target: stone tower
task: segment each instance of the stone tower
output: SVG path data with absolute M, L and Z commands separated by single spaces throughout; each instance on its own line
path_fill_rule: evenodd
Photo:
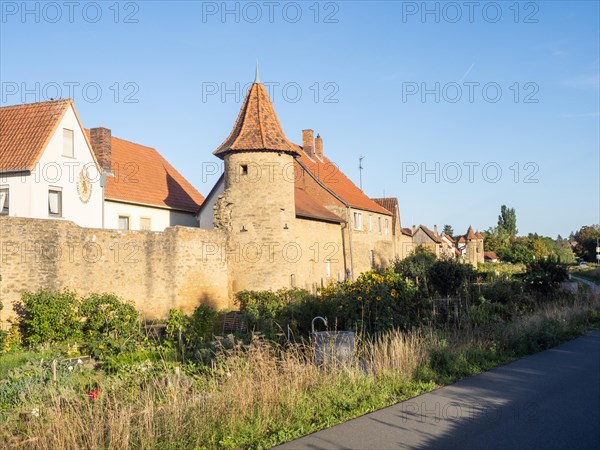
M 258 72 L 255 81 L 250 87 L 232 131 L 228 137 L 212 154 L 224 160 L 224 191 L 215 205 L 214 224 L 227 232 L 227 258 L 234 292 L 242 290 L 264 290 L 276 287 L 291 287 L 294 283 L 294 263 L 301 252 L 299 245 L 293 240 L 295 221 L 294 183 L 294 160 L 299 154 L 296 146 L 286 138 L 265 88 L 260 82 Z
M 479 248 L 478 245 L 478 240 L 474 231 L 471 226 L 470 226 L 465 237 L 466 241 L 466 260 L 476 268 L 479 260 L 478 255 Z M 483 254 L 481 253 L 481 254 L 483 258 Z

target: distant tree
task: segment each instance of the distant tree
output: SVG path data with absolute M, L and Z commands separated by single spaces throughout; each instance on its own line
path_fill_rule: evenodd
M 452 226 L 448 224 L 445 224 L 443 228 L 443 232 L 452 238 L 454 238 L 454 231 Z
M 582 226 L 580 230 L 575 233 L 573 237 L 577 243 L 575 247 L 575 253 L 581 258 L 587 261 L 591 262 L 595 261 L 596 253 L 597 239 L 600 238 L 600 225 L 593 225 L 589 226 Z
M 500 214 L 498 217 L 498 231 L 503 230 L 507 232 L 509 236 L 513 237 L 517 235 L 518 232 L 517 225 L 516 213 L 514 208 L 509 208 L 505 205 L 502 205 Z

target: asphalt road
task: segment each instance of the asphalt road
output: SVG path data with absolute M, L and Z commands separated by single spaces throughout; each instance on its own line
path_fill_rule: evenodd
M 595 330 L 587 335 L 559 346 L 443 388 L 282 445 L 281 449 L 543 449 L 567 450 L 572 449 L 600 449 L 600 330 Z

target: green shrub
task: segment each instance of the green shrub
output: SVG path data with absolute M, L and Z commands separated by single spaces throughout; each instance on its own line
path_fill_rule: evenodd
M 186 340 L 190 322 L 190 318 L 181 311 L 177 309 L 170 309 L 168 313 L 169 317 L 165 322 L 165 338 L 164 343 L 182 351 L 186 345 Z
M 464 287 L 468 280 L 474 276 L 472 267 L 467 264 L 463 264 L 453 259 L 442 259 L 434 262 L 428 269 L 428 278 L 431 282 L 432 289 L 443 297 L 454 296 L 458 295 L 460 290 Z
M 79 299 L 74 292 L 66 290 L 59 292 L 55 292 L 47 290 L 41 290 L 34 293 L 25 291 L 22 295 L 20 302 L 16 303 L 15 308 L 19 323 L 20 330 L 25 344 L 31 345 L 46 344 L 76 340 L 81 338 L 81 323 L 78 314 Z
M 218 313 L 210 307 L 201 303 L 194 311 L 190 317 L 189 322 L 189 341 L 195 346 L 201 345 L 211 340 L 217 324 L 219 317 Z
M 126 350 L 132 350 L 138 345 L 142 337 L 139 317 L 139 313 L 133 305 L 125 302 L 113 294 L 94 294 L 90 295 L 83 300 L 79 309 L 80 316 L 84 319 L 83 330 L 85 341 L 92 354 L 100 356 L 119 353 Z

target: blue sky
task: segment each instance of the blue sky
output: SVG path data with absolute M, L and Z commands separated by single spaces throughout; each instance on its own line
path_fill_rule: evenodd
M 461 233 L 470 225 L 483 230 L 495 225 L 501 204 L 516 208 L 520 234 L 566 235 L 585 224 L 600 223 L 599 2 L 498 2 L 284 2 L 180 2 L 28 2 L 2 1 L 0 23 L 0 76 L 3 105 L 43 100 L 52 96 L 68 97 L 70 90 L 85 127 L 104 126 L 112 129 L 113 135 L 156 148 L 206 196 L 216 180 L 213 151 L 229 134 L 243 100 L 242 87 L 253 80 L 255 61 L 260 60 L 261 80 L 269 87 L 277 113 L 288 138 L 301 144 L 301 129 L 312 128 L 324 138 L 324 152 L 358 185 L 358 158 L 363 154 L 363 190 L 372 197 L 397 196 L 400 203 L 402 224 L 451 225 Z

